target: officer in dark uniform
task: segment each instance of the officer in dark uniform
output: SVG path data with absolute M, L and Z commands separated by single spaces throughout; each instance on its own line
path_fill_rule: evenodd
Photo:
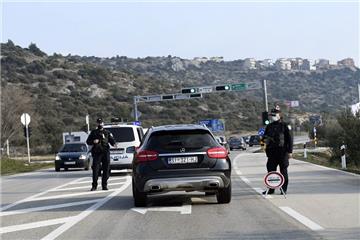
M 115 141 L 111 133 L 107 130 L 103 128 L 104 124 L 102 119 L 98 117 L 97 122 L 98 126 L 96 130 L 92 130 L 86 141 L 88 145 L 92 145 L 91 151 L 93 159 L 92 170 L 93 170 L 92 175 L 93 179 L 91 191 L 95 191 L 97 187 L 97 183 L 99 174 L 102 168 L 102 190 L 108 190 L 107 185 L 107 181 L 109 177 L 110 165 L 110 150 L 109 143 L 113 146 L 115 145 Z
M 280 108 L 276 106 L 277 107 L 271 110 L 271 116 L 272 122 L 266 127 L 264 135 L 264 139 L 266 144 L 266 154 L 268 158 L 266 167 L 268 172 L 275 171 L 277 170 L 277 166 L 279 165 L 281 174 L 284 176 L 284 183 L 282 187 L 285 194 L 288 186 L 288 173 L 287 169 L 289 165 L 289 158 L 292 158 L 293 140 L 291 135 L 290 128 L 282 119 Z M 269 189 L 268 194 L 274 194 L 274 189 Z M 266 195 L 266 191 L 262 193 Z

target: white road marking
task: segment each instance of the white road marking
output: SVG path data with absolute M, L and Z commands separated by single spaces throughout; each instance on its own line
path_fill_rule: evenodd
M 117 188 L 115 189 L 110 189 L 107 191 L 98 190 L 96 191 L 90 191 L 77 193 L 65 194 L 49 196 L 35 198 L 30 200 L 31 201 L 37 201 L 53 199 L 57 199 L 71 197 L 76 196 L 91 195 L 96 194 L 109 192 L 113 192 L 118 190 L 122 188 Z
M 244 176 L 240 176 L 241 180 L 245 182 L 246 184 L 250 185 L 251 181 L 245 177 Z
M 0 228 L 0 234 L 19 231 L 25 230 L 42 227 L 60 224 L 63 223 L 68 222 L 74 219 L 74 217 L 63 217 L 65 218 L 60 218 L 49 220 L 35 222 L 24 224 L 16 225 L 5 227 Z
M 90 187 L 88 186 L 83 186 L 81 187 L 77 187 L 67 188 L 63 188 L 59 189 L 51 190 L 48 192 L 52 192 L 67 191 L 81 189 L 90 189 Z M 123 183 L 125 182 L 121 182 L 117 183 L 113 183 L 107 185 L 109 186 L 112 186 L 125 184 Z
M 114 197 L 115 196 L 119 194 L 123 191 L 128 187 L 130 186 L 131 182 L 131 177 L 127 175 L 126 180 L 127 180 L 122 187 L 118 189 L 99 201 L 99 202 L 93 205 L 75 217 L 71 219 L 64 224 L 59 227 L 43 238 L 43 240 L 52 240 L 56 238 L 86 217 L 99 208 Z
M 184 205 L 180 207 L 158 207 L 140 208 L 134 208 L 130 209 L 138 213 L 145 214 L 149 211 L 167 212 L 179 212 L 182 214 L 191 214 L 191 205 Z
M 291 208 L 289 207 L 279 207 L 280 209 L 301 223 L 309 228 L 314 231 L 324 230 L 324 228 L 319 225 L 308 218 L 302 215 Z
M 1 212 L 17 205 L 22 203 L 31 201 L 33 199 L 43 195 L 53 190 L 65 187 L 65 186 L 76 183 L 76 182 L 86 178 L 88 177 L 84 177 L 82 178 L 76 179 L 68 183 L 66 183 L 57 187 L 53 188 L 50 189 L 31 196 L 21 200 L 15 202 L 11 204 L 5 206 L 1 208 L 0 207 L 0 212 Z
M 53 209 L 62 208 L 74 206 L 83 205 L 97 202 L 101 200 L 101 198 L 96 199 L 83 201 L 74 202 L 62 204 L 53 205 L 38 207 L 22 209 L 11 211 L 0 212 L 0 216 L 5 216 L 21 214 L 41 211 Z
M 266 191 L 260 188 L 256 188 L 254 187 L 252 188 L 262 196 L 267 199 L 269 199 L 274 198 L 270 195 L 265 196 L 265 195 L 261 193 L 264 191 Z
M 125 177 L 119 177 L 111 178 L 111 176 L 108 180 L 108 182 L 109 182 L 117 180 L 124 180 L 128 177 L 127 176 Z M 79 184 L 88 183 L 92 183 L 92 180 L 87 180 L 89 181 L 83 181 L 71 183 L 72 184 Z

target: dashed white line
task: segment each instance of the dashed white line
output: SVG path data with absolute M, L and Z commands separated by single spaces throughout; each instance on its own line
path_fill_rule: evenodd
M 324 228 L 319 225 L 308 218 L 302 215 L 291 208 L 289 207 L 279 207 L 280 209 L 298 221 L 312 230 L 315 231 L 323 230 Z
M 45 194 L 53 190 L 57 189 L 62 188 L 68 185 L 73 184 L 83 179 L 87 178 L 88 177 L 84 177 L 82 178 L 76 179 L 68 183 L 66 183 L 57 187 L 49 189 L 49 190 L 44 191 L 26 198 L 15 202 L 11 204 L 5 206 L 1 208 L 0 209 L 1 212 L 6 210 L 19 204 L 26 202 L 32 201 L 32 199 L 36 198 Z
M 74 225 L 81 221 L 81 220 L 85 218 L 97 209 L 113 198 L 113 197 L 117 195 L 126 189 L 131 183 L 131 177 L 129 176 L 125 178 L 127 180 L 122 187 L 113 192 L 107 196 L 97 203 L 93 205 L 78 215 L 74 218 L 71 219 L 64 224 L 59 227 L 43 238 L 43 240 L 52 240 L 56 238 L 69 229 Z
M 49 220 L 34 222 L 25 224 L 15 225 L 0 228 L 0 234 L 25 230 L 42 227 L 60 224 L 67 222 L 68 222 L 74 219 L 74 217 L 63 217 L 65 218 L 60 218 Z
M 101 198 L 96 199 L 83 201 L 74 202 L 62 204 L 53 205 L 38 207 L 22 209 L 11 211 L 0 212 L 0 216 L 5 216 L 21 214 L 41 211 L 53 209 L 62 208 L 74 206 L 83 205 L 97 202 L 101 200 Z
M 73 190 L 84 189 L 90 189 L 90 187 L 88 186 L 81 186 L 83 187 L 79 187 L 65 188 L 55 189 L 48 191 L 51 192 L 67 191 Z M 117 183 L 112 183 L 108 184 L 108 186 L 112 186 L 125 184 L 123 183 L 125 182 L 121 182 Z
M 109 182 L 117 180 L 124 180 L 128 177 L 124 176 L 126 177 L 119 177 L 109 178 L 108 181 Z M 86 181 L 82 181 L 71 183 L 72 184 L 81 184 L 88 183 L 92 183 L 92 180 L 88 180 Z
M 77 193 L 65 194 L 49 196 L 35 198 L 30 200 L 31 201 L 39 201 L 44 200 L 57 199 L 71 197 L 75 196 L 92 195 L 101 193 L 112 192 L 116 191 L 122 188 L 118 188 L 116 189 L 110 189 L 107 191 L 100 191 L 102 190 L 94 191 L 83 192 Z

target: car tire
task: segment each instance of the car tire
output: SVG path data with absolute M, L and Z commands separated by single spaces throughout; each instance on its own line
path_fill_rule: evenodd
M 109 169 L 109 177 L 111 174 L 111 169 Z
M 223 204 L 230 203 L 231 199 L 232 192 L 231 181 L 228 187 L 227 187 L 220 189 L 216 195 L 217 199 L 217 201 L 219 204 Z
M 68 168 L 64 168 L 65 171 L 68 171 Z
M 55 167 L 55 171 L 58 172 L 60 171 L 60 167 Z
M 146 207 L 147 203 L 147 194 L 143 192 L 138 191 L 138 190 L 135 186 L 134 181 L 132 185 L 133 195 L 134 203 L 135 207 Z

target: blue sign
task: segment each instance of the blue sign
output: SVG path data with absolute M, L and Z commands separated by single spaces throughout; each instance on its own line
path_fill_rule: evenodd
M 141 126 L 141 122 L 140 121 L 136 121 L 132 123 L 134 124 L 132 125 Z
M 211 119 L 209 120 L 203 120 L 199 121 L 199 124 L 204 125 L 206 125 L 211 131 L 216 132 L 221 132 L 225 131 L 225 125 L 223 120 L 221 119 Z
M 265 132 L 265 128 L 260 128 L 258 132 L 259 137 L 260 136 L 263 136 Z

